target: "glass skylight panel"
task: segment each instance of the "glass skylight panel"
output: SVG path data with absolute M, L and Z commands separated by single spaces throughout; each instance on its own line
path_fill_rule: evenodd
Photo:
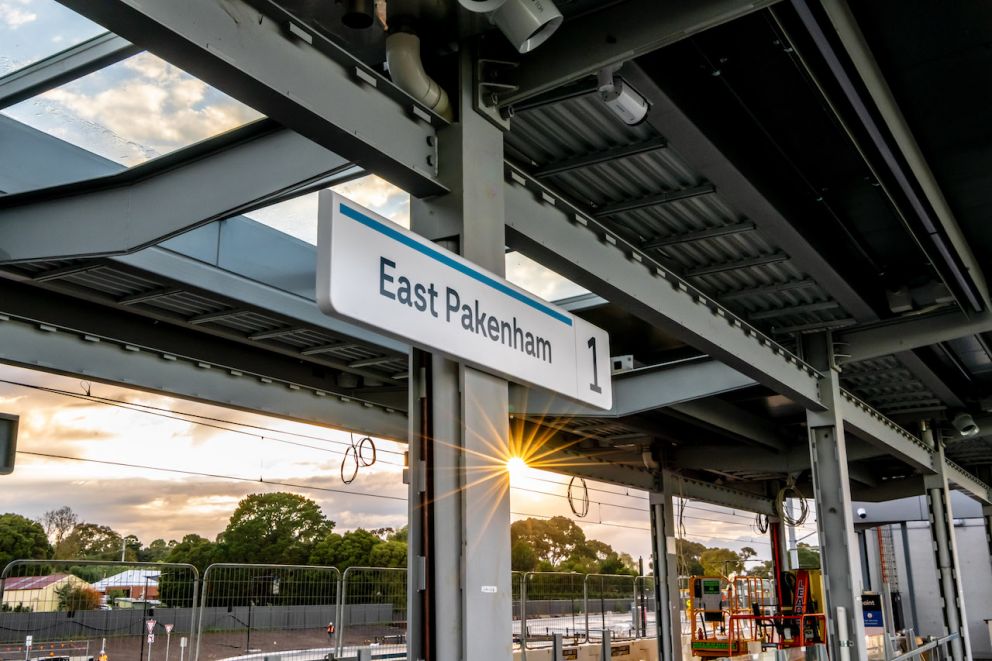
M 10 73 L 105 32 L 105 28 L 88 20 L 53 0 L 0 0 L 0 76 Z
M 333 189 L 359 204 L 405 227 L 409 227 L 409 194 L 373 174 L 331 187 Z M 312 193 L 245 214 L 249 218 L 314 245 L 317 241 L 318 193 Z M 517 252 L 511 252 L 506 254 L 506 278 L 515 284 L 549 301 L 553 301 L 588 293 L 585 289 L 547 268 Z
M 2 111 L 10 117 L 84 149 L 129 167 L 230 130 L 261 117 L 259 113 L 146 51 Z

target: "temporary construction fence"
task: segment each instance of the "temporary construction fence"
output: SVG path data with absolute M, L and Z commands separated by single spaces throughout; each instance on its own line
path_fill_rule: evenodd
M 68 560 L 64 561 L 14 561 L 0 573 L 0 661 L 53 655 L 95 659 L 104 648 L 111 659 L 132 658 L 144 661 L 211 660 L 259 655 L 282 659 L 354 658 L 361 647 L 372 647 L 373 658 L 401 658 L 407 650 L 407 570 L 399 568 L 349 567 L 343 574 L 333 567 L 297 565 L 223 564 L 209 565 L 201 578 L 193 565 Z M 614 640 L 654 636 L 654 578 L 553 572 L 512 572 L 513 642 L 529 649 L 550 645 L 554 634 L 561 633 L 570 644 L 600 639 L 606 629 Z M 33 648 L 24 649 L 28 635 Z
M 402 568 L 349 567 L 343 574 L 338 651 L 338 657 L 350 656 L 345 654 L 346 650 L 356 647 L 373 647 L 377 656 L 390 658 L 397 653 L 405 653 L 407 638 L 407 570 Z
M 325 656 L 336 648 L 341 574 L 337 568 L 323 566 L 223 563 L 210 565 L 204 572 L 197 632 L 197 659 L 211 659 L 300 650 L 322 651 Z
M 0 658 L 28 658 L 36 656 L 93 658 L 103 651 L 113 658 L 165 659 L 170 651 L 178 658 L 181 639 L 189 641 L 195 630 L 195 611 L 199 578 L 195 566 L 181 564 L 68 560 L 17 560 L 4 567 L 0 578 Z
M 611 575 L 589 574 L 584 577 L 584 596 L 587 640 L 601 640 L 605 631 L 609 631 L 612 640 L 626 640 L 636 638 L 638 623 L 636 600 L 636 577 L 627 575 Z

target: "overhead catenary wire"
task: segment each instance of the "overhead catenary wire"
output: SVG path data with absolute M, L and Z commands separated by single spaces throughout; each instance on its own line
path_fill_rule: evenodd
M 781 521 L 792 527 L 796 527 L 804 525 L 810 513 L 809 503 L 795 484 L 795 479 L 790 477 L 784 486 L 779 490 L 774 502 L 776 513 Z M 786 508 L 786 502 L 790 498 L 799 501 L 800 513 L 798 517 L 794 517 L 790 508 Z
M 224 419 L 216 417 L 173 410 L 155 406 L 95 395 L 87 388 L 87 394 L 0 378 L 2 383 L 82 400 L 228 432 L 250 436 L 263 441 L 267 440 L 342 456 L 341 479 L 346 484 L 351 484 L 357 474 L 357 466 L 379 463 L 401 468 L 403 464 L 378 459 L 378 451 L 401 455 L 401 451 L 377 448 L 368 436 L 360 440 L 357 447 L 352 443 Z M 587 515 L 590 504 L 596 504 L 601 511 L 603 506 L 646 513 L 647 509 L 588 499 L 590 491 L 641 501 L 649 500 L 644 497 L 602 488 L 590 487 L 582 480 L 582 497 L 577 511 L 568 492 L 560 494 L 514 486 L 514 490 L 568 499 L 576 516 L 584 509 Z M 682 537 L 686 536 L 685 519 L 733 525 L 742 525 L 732 521 L 685 514 L 686 509 L 733 517 L 744 517 L 735 511 L 714 510 L 691 503 L 682 495 L 679 500 L 679 531 Z M 244 481 L 255 481 L 291 487 L 370 496 L 359 492 L 265 480 L 261 474 L 258 479 L 204 473 L 203 476 Z M 228 427 L 226 425 L 320 441 L 348 446 L 344 452 L 332 449 Z M 575 477 L 568 483 L 532 475 L 529 479 L 568 487 L 574 484 Z M 357 465 L 349 479 L 345 479 L 345 463 L 350 457 Z M 148 466 L 151 470 L 170 471 L 198 476 L 197 471 L 186 471 Z M 111 465 L 123 465 L 123 463 L 98 460 L 86 460 Z M 63 455 L 52 455 L 53 458 L 85 460 Z M 40 457 L 46 453 L 33 453 Z M 803 501 L 804 506 L 808 511 L 808 505 Z M 801 521 L 796 527 L 803 526 Z

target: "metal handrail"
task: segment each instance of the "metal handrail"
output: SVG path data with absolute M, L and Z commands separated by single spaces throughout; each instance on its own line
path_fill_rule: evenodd
M 955 632 L 942 638 L 929 642 L 922 646 L 890 660 L 893 661 L 902 661 L 916 657 L 925 652 L 946 644 L 961 637 L 959 632 Z

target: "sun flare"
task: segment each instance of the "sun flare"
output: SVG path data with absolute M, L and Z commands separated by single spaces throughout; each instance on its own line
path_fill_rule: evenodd
M 518 456 L 513 456 L 508 459 L 506 463 L 506 467 L 511 479 L 517 479 L 521 478 L 528 468 L 526 461 L 522 458 Z

